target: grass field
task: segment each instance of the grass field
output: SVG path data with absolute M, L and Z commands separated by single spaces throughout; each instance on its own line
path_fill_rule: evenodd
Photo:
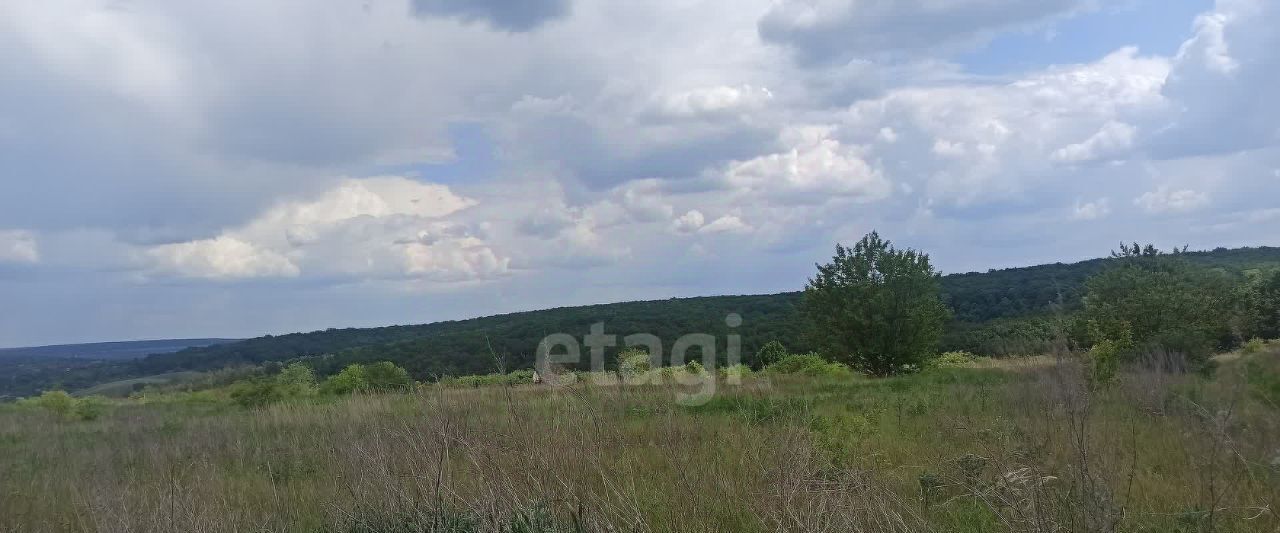
M 669 386 L 492 387 L 469 389 L 422 386 L 417 392 L 308 400 L 248 411 L 199 395 L 162 402 L 117 404 L 96 421 L 65 421 L 35 409 L 0 405 L 0 531 L 365 531 L 1276 531 L 1280 526 L 1280 412 L 1251 374 L 1276 367 L 1274 351 L 1222 363 L 1214 378 L 1130 371 L 1111 387 L 1092 388 L 1075 359 L 1034 358 L 988 364 L 981 368 L 935 369 L 900 378 L 847 380 L 759 375 L 738 386 L 722 385 L 708 404 L 692 407 L 677 405 Z

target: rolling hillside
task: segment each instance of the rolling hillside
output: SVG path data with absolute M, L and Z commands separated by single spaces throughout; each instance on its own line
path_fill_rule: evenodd
M 723 354 L 725 338 L 731 331 L 723 322 L 729 312 L 741 314 L 744 324 L 732 332 L 741 335 L 744 356 L 749 356 L 768 340 L 782 340 L 793 352 L 806 350 L 796 312 L 799 292 L 769 295 L 684 298 L 569 307 L 428 324 L 357 329 L 337 329 L 258 338 L 152 355 L 128 361 L 59 360 L 62 366 L 44 370 L 27 362 L 25 370 L 0 381 L 0 397 L 24 395 L 55 386 L 76 390 L 106 382 L 168 373 L 206 370 L 306 358 L 323 374 L 354 362 L 391 360 L 407 368 L 419 380 L 434 376 L 492 372 L 501 364 L 509 368 L 531 367 L 538 341 L 549 333 L 567 333 L 581 337 L 593 323 L 603 321 L 609 334 L 652 333 L 669 344 L 687 332 L 715 334 Z M 1079 308 L 1083 282 L 1106 266 L 1108 258 L 1069 264 L 1062 263 L 943 276 L 943 295 L 955 317 L 944 338 L 944 349 L 965 349 L 999 355 L 1033 350 L 1045 336 L 1046 317 L 1056 312 L 1071 313 Z M 1280 265 L 1280 248 L 1262 247 L 1192 252 L 1186 257 L 1205 266 L 1235 273 L 1257 268 Z

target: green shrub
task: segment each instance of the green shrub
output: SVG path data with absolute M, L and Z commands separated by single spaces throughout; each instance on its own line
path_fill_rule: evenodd
M 719 368 L 718 372 L 721 378 L 727 379 L 731 378 L 740 379 L 750 376 L 753 372 L 749 366 L 741 364 L 737 364 L 726 367 Z
M 275 378 L 276 383 L 280 386 L 282 394 L 291 397 L 311 395 L 315 392 L 316 382 L 314 371 L 309 367 L 300 363 L 294 363 L 285 367 Z
M 855 374 L 848 366 L 838 363 L 829 362 L 815 353 L 808 354 L 791 354 L 769 366 L 765 370 L 772 373 L 783 374 L 798 374 L 814 376 L 851 377 Z
M 780 361 L 788 355 L 787 348 L 780 342 L 775 340 L 767 343 L 756 353 L 756 363 L 760 369 Z
M 76 400 L 72 413 L 73 417 L 79 420 L 86 421 L 98 420 L 106 411 L 107 403 L 99 397 L 90 396 Z
M 1263 352 L 1267 346 L 1267 342 L 1259 338 L 1253 338 L 1243 345 L 1240 350 L 1243 355 L 1252 355 Z
M 284 399 L 286 395 L 282 387 L 274 380 L 266 378 L 254 378 L 234 384 L 231 389 L 230 396 L 233 402 L 244 408 L 261 408 Z
M 71 419 L 76 405 L 76 399 L 64 391 L 47 391 L 43 393 L 38 397 L 26 400 L 23 403 L 27 405 L 45 409 L 63 418 Z
M 634 348 L 630 348 L 619 353 L 618 358 L 618 369 L 624 378 L 632 378 L 640 376 L 648 372 L 652 369 L 652 363 L 650 359 L 650 354 L 645 350 Z
M 41 396 L 20 401 L 19 405 L 46 410 L 65 420 L 74 420 L 89 421 L 98 419 L 105 412 L 107 403 L 98 397 L 89 397 L 77 399 L 64 391 L 45 391 Z
M 968 368 L 973 366 L 976 362 L 977 358 L 974 354 L 963 351 L 950 351 L 942 354 L 936 358 L 930 361 L 929 366 L 936 368 Z
M 343 395 L 368 390 L 369 384 L 365 368 L 357 364 L 351 364 L 340 372 L 326 379 L 320 386 L 320 393 L 331 395 Z
M 363 366 L 369 390 L 378 391 L 406 390 L 412 387 L 414 383 L 407 371 L 391 362 L 385 361 Z

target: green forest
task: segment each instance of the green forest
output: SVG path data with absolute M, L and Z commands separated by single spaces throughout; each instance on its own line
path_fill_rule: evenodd
M 712 333 L 722 344 L 729 333 L 740 334 L 747 364 L 764 344 L 781 339 L 792 352 L 802 353 L 816 349 L 800 315 L 801 292 L 768 295 L 702 297 L 579 306 L 418 325 L 338 329 L 264 337 L 155 355 L 128 361 L 106 361 L 57 358 L 5 358 L 0 354 L 0 398 L 26 397 L 50 389 L 81 390 L 101 383 L 163 374 L 304 361 L 322 376 L 333 374 L 351 364 L 390 361 L 408 370 L 414 379 L 427 381 L 444 377 L 491 373 L 503 366 L 509 369 L 532 368 L 537 342 L 550 333 L 586 334 L 592 323 L 603 322 L 609 334 L 651 333 L 668 340 L 690 332 Z M 1123 258 L 1108 257 L 1068 264 L 1061 263 L 940 276 L 941 299 L 951 314 L 942 331 L 940 351 L 960 351 L 995 357 L 1040 354 L 1065 331 L 1072 341 L 1085 346 L 1091 344 L 1088 328 L 1075 319 L 1082 309 L 1086 282 Z M 1179 253 L 1179 257 L 1195 267 L 1228 279 L 1227 284 L 1242 283 L 1250 274 L 1280 267 L 1280 247 L 1258 247 Z M 739 313 L 743 319 L 741 327 L 730 329 L 723 323 L 727 313 Z

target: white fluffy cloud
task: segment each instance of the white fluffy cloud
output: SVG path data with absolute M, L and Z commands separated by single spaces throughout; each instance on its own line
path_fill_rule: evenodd
M 220 236 L 216 238 L 157 246 L 146 252 L 148 258 L 155 263 L 156 273 L 169 274 L 185 277 L 221 280 L 267 277 L 297 277 L 300 271 L 298 267 L 282 254 L 230 236 Z
M 31 232 L 23 230 L 0 230 L 0 263 L 18 263 L 33 264 L 40 262 L 40 255 L 35 237 Z
M 1077 220 L 1098 220 L 1106 217 L 1111 214 L 1110 201 L 1108 198 L 1102 198 L 1097 200 L 1089 202 L 1077 202 L 1073 212 L 1073 218 Z
M 316 198 L 283 202 L 241 226 L 227 231 L 217 237 L 152 247 L 143 254 L 153 274 L 219 280 L 267 277 L 354 278 L 410 278 L 437 281 L 470 281 L 486 279 L 506 274 L 509 260 L 495 251 L 467 225 L 444 218 L 474 205 L 476 201 L 456 195 L 445 186 L 416 182 L 399 176 L 345 180 Z
M 1173 103 L 1174 112 L 1148 142 L 1159 156 L 1171 158 L 1233 152 L 1280 144 L 1280 105 L 1275 97 L 1264 96 L 1258 91 L 1270 91 L 1280 83 L 1280 33 L 1273 30 L 1280 17 L 1280 3 L 1269 0 L 1217 0 L 1214 9 L 1196 18 L 1194 36 L 1182 46 L 1176 57 L 1164 93 Z
M 872 201 L 884 198 L 890 193 L 890 184 L 879 172 L 864 160 L 864 150 L 857 146 L 848 146 L 832 136 L 833 127 L 811 126 L 787 129 L 782 135 L 781 144 L 789 148 L 783 152 L 767 154 L 748 160 L 730 164 L 722 179 L 732 188 L 778 201 L 825 201 L 832 196 L 848 196 L 864 201 Z
M 1161 91 L 1169 68 L 1167 59 L 1141 56 L 1136 49 L 1125 48 L 1092 63 L 1051 67 L 1007 83 L 959 83 L 933 87 L 896 89 L 883 97 L 854 103 L 846 113 L 843 130 L 847 136 L 865 140 L 874 147 L 865 157 L 879 160 L 889 181 L 904 181 L 923 191 L 929 201 L 966 205 L 979 204 L 1019 195 L 1056 176 L 1052 168 L 1055 161 L 1080 161 L 1110 157 L 1123 157 L 1133 143 L 1134 130 L 1123 121 L 1145 119 L 1161 112 L 1165 104 Z
M 1154 191 L 1146 192 L 1134 200 L 1134 204 L 1140 207 L 1147 212 L 1155 214 L 1162 213 L 1174 213 L 1191 211 L 1203 207 L 1209 203 L 1208 194 L 1189 189 L 1171 189 L 1166 186 L 1162 186 Z
M 1073 163 L 1098 160 L 1109 157 L 1122 155 L 1133 146 L 1135 136 L 1137 132 L 1136 127 L 1117 121 L 1109 121 L 1096 133 L 1082 142 L 1069 145 L 1054 152 L 1051 157 L 1054 161 Z

